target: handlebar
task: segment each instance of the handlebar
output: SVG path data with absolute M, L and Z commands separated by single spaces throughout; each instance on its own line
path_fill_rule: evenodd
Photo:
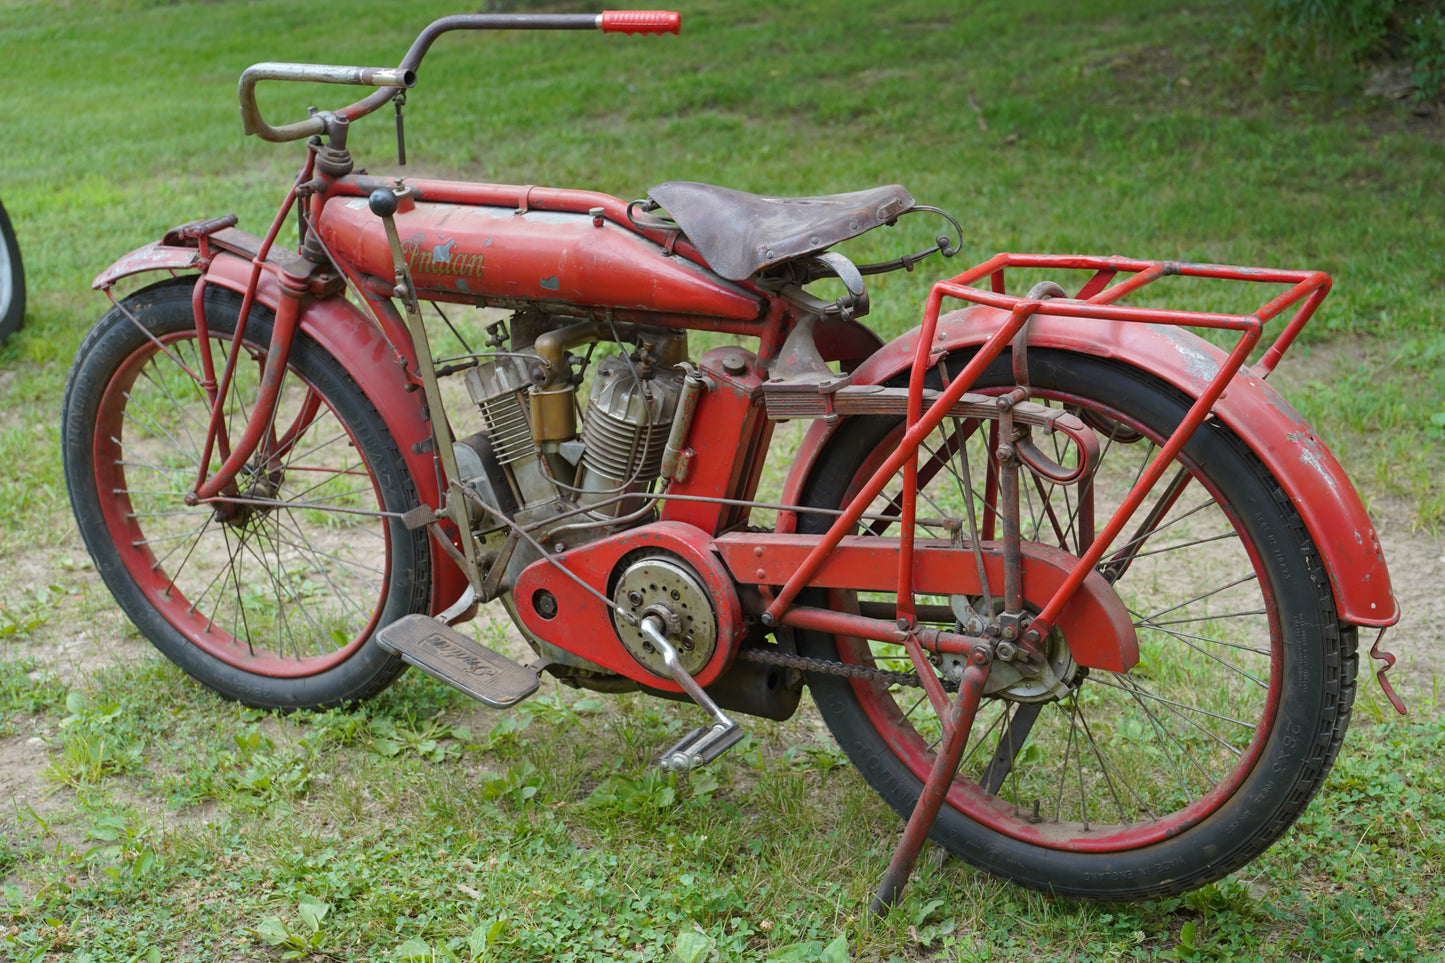
M 433 22 L 422 31 L 396 68 L 358 67 L 267 62 L 254 65 L 242 73 L 238 90 L 244 131 L 270 142 L 294 141 L 326 132 L 327 118 L 320 114 L 296 123 L 274 127 L 263 121 L 255 97 L 255 85 L 262 80 L 304 81 L 380 87 L 376 92 L 331 114 L 353 121 L 378 109 L 399 92 L 416 84 L 416 71 L 433 42 L 442 34 L 455 30 L 573 30 L 596 29 L 606 33 L 648 34 L 679 33 L 681 15 L 667 11 L 609 11 L 598 14 L 484 14 L 447 16 Z
M 393 91 L 412 87 L 416 80 L 415 71 L 407 69 L 374 68 L 325 65 L 266 62 L 248 67 L 241 76 L 239 90 L 243 128 L 246 134 L 256 134 L 270 142 L 282 142 L 300 139 L 324 132 L 325 120 L 319 116 L 277 128 L 263 122 L 254 95 L 254 86 L 262 80 L 306 81 L 337 84 L 362 85 L 386 88 Z

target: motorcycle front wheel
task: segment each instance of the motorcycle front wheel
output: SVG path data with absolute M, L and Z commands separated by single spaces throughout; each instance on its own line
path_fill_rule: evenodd
M 193 277 L 160 282 L 129 297 L 103 317 L 82 344 L 66 387 L 62 425 L 65 477 L 78 526 L 100 574 L 125 613 L 157 648 L 194 678 L 228 698 L 270 709 L 321 708 L 365 699 L 388 685 L 405 666 L 372 639 L 376 629 L 408 613 L 427 611 L 430 593 L 430 556 L 424 531 L 408 531 L 398 516 L 418 503 L 415 486 L 392 437 L 364 392 L 335 359 L 302 336 L 292 348 L 275 416 L 258 451 L 230 489 L 211 502 L 187 506 L 185 497 L 199 484 L 211 412 L 192 309 Z M 274 316 L 258 303 L 252 310 L 220 419 L 228 438 L 238 439 L 256 400 Z M 233 292 L 209 285 L 204 303 L 217 379 L 233 349 L 241 298 Z M 214 446 L 207 470 L 220 466 L 220 446 Z
M 1349 721 L 1357 663 L 1354 628 L 1340 623 L 1319 555 L 1295 508 L 1261 462 L 1228 427 L 1210 420 L 1196 433 L 1098 566 L 1129 611 L 1139 642 L 1141 661 L 1126 673 L 1080 668 L 1057 630 L 1044 641 L 1052 685 L 995 662 L 964 756 L 933 830 L 932 839 L 992 874 L 1041 890 L 1088 900 L 1129 900 L 1167 896 L 1205 885 L 1248 863 L 1286 830 L 1323 783 Z M 1022 474 L 1021 537 L 1078 555 L 1185 414 L 1189 399 L 1152 375 L 1115 361 L 1031 348 L 1028 361 L 1034 401 L 1075 412 L 1093 428 L 1101 442 L 1100 466 L 1088 486 L 1060 486 Z M 935 756 L 940 721 L 921 690 L 881 676 L 861 680 L 817 671 L 808 678 L 818 709 L 855 767 L 897 812 L 910 814 Z M 970 509 L 982 538 L 998 538 L 999 498 L 989 475 L 997 422 L 953 420 L 941 425 L 920 452 L 918 516 L 953 520 L 967 539 Z M 802 501 L 829 509 L 846 503 L 899 443 L 899 419 L 876 417 L 845 421 L 827 445 Z M 804 655 L 875 668 L 911 669 L 902 646 L 811 633 L 801 638 Z M 958 632 L 964 619 L 997 613 L 1002 586 L 992 586 L 991 597 L 920 598 L 945 628 Z M 895 536 L 899 486 L 897 482 L 873 501 L 861 535 Z M 986 372 L 977 390 L 1000 393 L 1013 386 L 1007 354 Z M 854 610 L 866 598 L 815 591 L 811 603 Z M 825 531 L 829 516 L 802 515 L 800 531 Z M 1026 599 L 1035 612 L 1047 599 Z

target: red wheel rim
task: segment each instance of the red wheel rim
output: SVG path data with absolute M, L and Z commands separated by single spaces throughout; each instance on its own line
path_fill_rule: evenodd
M 273 501 L 250 490 L 250 504 L 222 508 L 246 515 L 243 525 L 221 523 L 214 507 L 187 508 L 181 498 L 195 483 L 197 455 L 186 470 L 164 463 L 157 452 L 170 445 L 166 458 L 178 459 L 185 444 L 194 452 L 207 409 L 197 374 L 200 365 L 183 357 L 194 348 L 194 332 L 186 331 L 143 344 L 121 363 L 101 398 L 93 438 L 94 477 L 103 519 L 123 565 L 153 609 L 190 643 L 219 660 L 250 673 L 287 679 L 315 675 L 349 659 L 371 634 L 385 604 L 391 544 L 380 492 L 352 432 L 324 400 L 314 418 L 296 413 L 317 407 L 302 401 L 292 405 L 293 424 L 274 433 L 294 442 Z M 293 366 L 286 380 L 294 397 L 310 398 L 316 387 L 304 384 Z M 311 541 L 311 530 L 338 524 L 346 534 L 332 537 L 321 547 Z M 186 438 L 166 420 L 172 414 L 146 410 L 146 402 L 157 399 L 156 407 L 175 406 L 175 425 L 186 424 Z M 360 538 L 363 530 L 367 541 L 364 567 L 360 550 L 345 547 L 346 537 Z M 341 593 L 366 584 L 365 603 Z M 287 570 L 288 566 L 314 569 L 310 576 Z M 213 339 L 214 344 L 228 349 L 229 340 Z M 287 502 L 287 484 L 297 497 Z M 330 493 L 345 488 L 344 498 Z

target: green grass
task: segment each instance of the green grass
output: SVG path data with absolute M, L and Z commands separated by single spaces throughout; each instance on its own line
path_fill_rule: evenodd
M 665 959 L 691 946 L 708 947 L 697 959 L 843 959 L 823 952 L 841 937 L 853 959 L 1157 958 L 1194 959 L 1420 959 L 1445 921 L 1434 881 L 1445 815 L 1445 730 L 1439 721 L 1362 728 L 1300 827 L 1242 874 L 1184 897 L 1135 905 L 1089 906 L 1023 892 L 927 854 L 904 906 L 884 921 L 860 912 L 891 842 L 891 817 L 834 752 L 797 726 L 767 727 L 705 774 L 684 781 L 649 769 L 651 752 L 679 729 L 682 713 L 650 701 L 542 697 L 497 722 L 431 681 L 411 674 L 368 709 L 277 719 L 218 703 L 166 665 L 103 673 L 100 696 L 71 697 L 52 766 L 75 800 L 61 816 L 19 812 L 8 822 L 0 855 L 13 872 L 5 894 L 13 959 L 144 959 L 153 947 L 166 959 L 216 959 L 230 953 L 272 958 L 295 948 L 339 959 Z M 103 736 L 115 746 L 103 761 L 93 761 L 93 744 Z M 157 819 L 159 803 L 178 815 Z
M 36 657 L 87 631 L 120 645 L 128 632 L 87 567 L 65 503 L 56 426 L 65 373 L 85 331 L 106 305 L 88 284 L 114 258 L 189 219 L 236 211 L 244 228 L 262 231 L 299 156 L 240 135 L 235 79 L 250 62 L 294 59 L 389 65 L 428 19 L 456 9 L 441 2 L 62 3 L 0 0 L 0 39 L 13 89 L 0 103 L 0 192 L 25 252 L 30 310 L 24 330 L 0 350 L 0 500 L 0 748 L 13 755 L 37 738 L 49 794 L 17 801 L 0 816 L 0 957 L 19 960 L 416 959 L 577 960 L 1432 959 L 1445 923 L 1438 868 L 1445 863 L 1445 728 L 1436 691 L 1408 722 L 1388 721 L 1372 682 L 1363 681 L 1356 725 L 1325 790 L 1291 833 L 1246 870 L 1192 895 L 1135 905 L 1088 905 L 1052 899 L 988 879 L 928 849 L 902 907 L 882 921 L 863 913 L 899 826 L 810 720 L 750 725 L 753 737 L 708 772 L 681 781 L 652 772 L 654 755 L 695 721 L 695 710 L 647 700 L 543 696 L 510 715 L 487 712 L 413 672 L 364 709 L 277 719 L 220 702 L 156 658 L 95 672 Z M 665 179 L 695 179 L 779 195 L 847 190 L 894 181 L 960 217 L 966 233 L 959 261 L 873 281 L 874 324 L 891 336 L 916 324 L 930 279 L 1003 250 L 1108 253 L 1328 270 L 1337 285 L 1305 343 L 1346 359 L 1344 370 L 1313 373 L 1295 397 L 1367 489 L 1416 499 L 1422 524 L 1439 525 L 1445 298 L 1445 149 L 1439 133 L 1407 131 L 1405 111 L 1351 96 L 1263 92 L 1234 46 L 1230 4 L 1063 4 L 833 3 L 687 2 L 682 37 L 447 36 L 434 49 L 406 111 L 415 173 L 592 188 L 632 199 Z M 920 217 L 860 240 L 850 252 L 865 261 L 923 247 L 940 226 Z M 390 117 L 382 113 L 353 132 L 360 164 L 391 170 Z M 290 120 L 309 102 L 335 105 L 336 89 L 265 90 L 267 116 Z M 1184 287 L 1165 298 L 1218 311 L 1254 308 L 1231 291 Z

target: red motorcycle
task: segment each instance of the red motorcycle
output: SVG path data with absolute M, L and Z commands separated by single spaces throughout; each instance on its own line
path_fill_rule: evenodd
M 693 700 L 708 720 L 660 757 L 663 768 L 682 772 L 715 759 L 742 736 L 734 715 L 789 718 L 805 684 L 843 751 L 908 824 L 875 906 L 896 900 L 926 835 L 999 877 L 1077 898 L 1152 898 L 1204 885 L 1244 865 L 1283 833 L 1323 783 L 1343 738 L 1357 684 L 1356 628 L 1391 626 L 1399 614 L 1375 531 L 1347 477 L 1307 424 L 1265 380 L 1329 291 L 1324 273 L 1105 257 L 1002 254 L 933 286 L 918 327 L 886 344 L 866 326 L 867 277 L 956 252 L 954 238 L 886 263 L 854 264 L 834 246 L 910 214 L 955 220 L 894 185 L 831 196 L 772 198 L 694 182 L 662 183 L 637 202 L 581 190 L 401 178 L 354 172 L 347 127 L 402 97 L 435 39 L 451 30 L 532 29 L 677 32 L 675 13 L 449 16 L 426 27 L 396 69 L 262 63 L 241 76 L 245 130 L 273 142 L 305 140 L 307 157 L 265 237 L 238 230 L 234 216 L 191 222 L 119 260 L 94 281 L 115 303 L 80 347 L 64 401 L 66 477 L 81 533 L 117 602 L 160 650 L 203 684 L 250 705 L 280 709 L 341 705 L 377 694 L 410 663 L 499 708 L 528 697 L 544 670 L 570 686 Z M 263 120 L 253 93 L 261 80 L 371 85 L 369 97 L 277 128 Z M 1239 315 L 1135 306 L 1171 275 L 1265 286 L 1260 309 Z M 502 605 L 538 658 L 523 666 L 454 629 L 488 601 Z M 779 422 L 807 421 L 801 444 L 770 474 L 770 441 Z M 113 285 L 148 271 L 167 276 L 117 301 Z M 1008 286 L 1022 272 L 1053 275 L 1022 293 Z M 293 211 L 300 235 L 294 250 L 276 242 Z M 724 345 L 692 353 L 692 331 Z M 1279 318 L 1279 333 L 1257 353 L 1264 326 Z

